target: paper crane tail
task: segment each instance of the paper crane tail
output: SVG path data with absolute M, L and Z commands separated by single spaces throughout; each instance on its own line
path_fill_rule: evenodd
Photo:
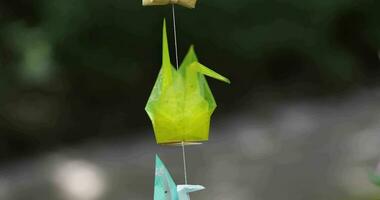
M 154 200 L 178 200 L 178 196 L 177 189 L 176 185 L 169 172 L 157 154 L 156 157 L 156 168 L 155 175 L 154 196 Z

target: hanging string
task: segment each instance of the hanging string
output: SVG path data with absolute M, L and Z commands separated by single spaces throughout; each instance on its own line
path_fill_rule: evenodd
M 178 54 L 177 38 L 176 25 L 176 21 L 175 10 L 175 6 L 176 5 L 172 4 L 172 9 L 173 25 L 174 38 L 175 46 L 175 51 L 176 61 L 176 65 L 177 71 L 179 67 Z
M 182 149 L 183 164 L 184 168 L 184 177 L 185 183 L 187 186 L 188 181 L 187 183 L 187 172 L 186 159 L 186 155 L 184 141 L 182 141 L 182 145 L 181 143 Z
M 176 64 L 176 68 L 178 71 L 179 67 L 178 51 L 177 38 L 176 23 L 175 6 L 176 5 L 172 4 L 172 9 L 173 27 L 174 38 L 175 48 L 175 52 Z M 187 174 L 186 157 L 185 144 L 183 140 L 181 144 L 182 148 L 182 156 L 183 160 L 184 178 L 184 179 L 186 186 L 188 182 L 187 179 Z

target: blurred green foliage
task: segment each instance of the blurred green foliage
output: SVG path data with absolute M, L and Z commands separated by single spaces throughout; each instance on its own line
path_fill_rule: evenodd
M 380 186 L 380 176 L 376 173 L 373 172 L 369 174 L 369 178 L 372 183 L 378 186 Z
M 142 7 L 140 1 L 114 0 L 35 0 L 31 1 L 13 0 L 3 1 L 0 6 L 0 154 L 27 152 L 31 149 L 53 147 L 63 142 L 77 142 L 89 137 L 126 134 L 133 135 L 131 130 L 149 125 L 143 109 L 152 87 L 160 65 L 161 24 L 164 17 L 171 19 L 170 7 Z M 179 51 L 181 58 L 190 44 L 194 44 L 203 63 L 232 78 L 234 84 L 231 89 L 227 90 L 215 83 L 215 94 L 221 104 L 233 106 L 239 104 L 236 99 L 249 95 L 249 91 L 268 85 L 276 91 L 286 90 L 303 95 L 333 93 L 362 84 L 376 84 L 380 70 L 377 53 L 380 43 L 380 11 L 380 0 L 336 0 L 330 1 L 312 0 L 308 1 L 298 0 L 243 0 L 239 1 L 221 0 L 200 0 L 195 10 L 177 7 Z

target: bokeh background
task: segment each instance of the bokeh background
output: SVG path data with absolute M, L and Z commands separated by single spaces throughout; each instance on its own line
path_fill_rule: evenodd
M 378 53 L 380 46 L 380 1 L 372 0 L 238 0 L 200 0 L 195 10 L 176 7 L 180 59 L 184 56 L 189 46 L 194 44 L 201 62 L 232 80 L 231 86 L 213 80 L 209 82 L 219 106 L 213 117 L 210 142 L 199 146 L 186 147 L 190 183 L 205 185 L 207 190 L 192 194 L 193 199 L 246 200 L 380 200 L 380 190 L 369 182 L 368 173 L 375 170 L 380 157 L 380 63 Z M 154 157 L 158 152 L 179 184 L 183 182 L 181 149 L 177 147 L 164 147 L 156 145 L 150 123 L 144 109 L 161 63 L 161 32 L 163 17 L 168 19 L 168 27 L 172 29 L 171 6 L 142 7 L 139 0 L 0 0 L 0 200 L 132 200 L 153 199 Z

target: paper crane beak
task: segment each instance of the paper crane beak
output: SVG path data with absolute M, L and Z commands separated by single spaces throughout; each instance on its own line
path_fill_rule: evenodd
M 176 4 L 189 8 L 195 8 L 195 7 L 197 0 L 143 0 L 143 6 L 152 6 L 161 5 Z
M 201 185 L 179 185 L 178 184 L 177 189 L 179 192 L 184 191 L 182 192 L 189 193 L 199 191 L 205 189 L 205 187 Z

